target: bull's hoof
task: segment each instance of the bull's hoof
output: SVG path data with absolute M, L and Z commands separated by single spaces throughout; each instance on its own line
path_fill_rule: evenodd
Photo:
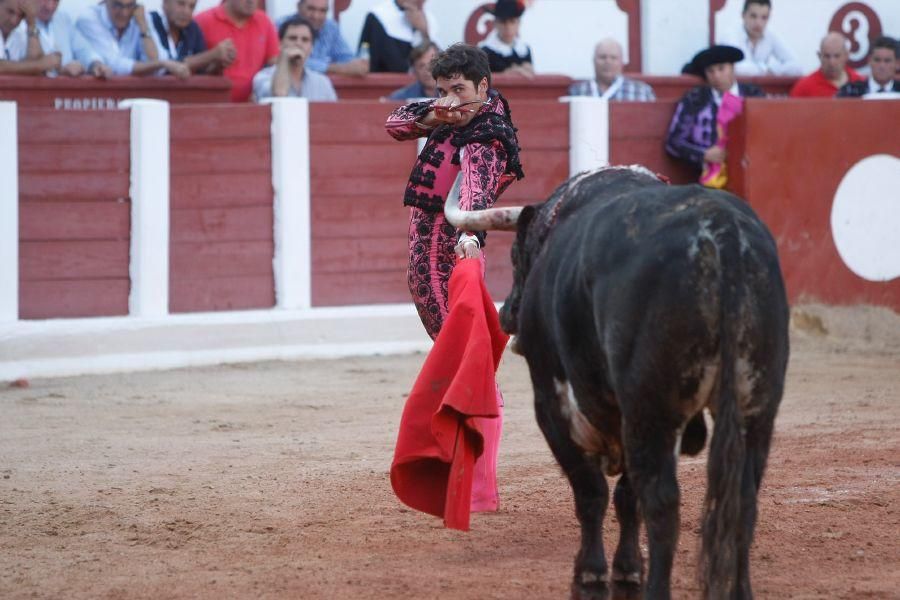
M 610 596 L 609 577 L 608 573 L 598 573 L 590 571 L 584 571 L 577 575 L 574 579 L 571 590 L 571 600 L 609 600 Z
M 624 584 L 632 584 L 641 585 L 642 577 L 640 571 L 636 571 L 624 572 L 614 568 L 612 578 L 613 582 Z

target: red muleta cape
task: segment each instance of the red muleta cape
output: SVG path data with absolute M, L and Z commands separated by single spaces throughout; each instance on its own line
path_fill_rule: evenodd
M 408 398 L 402 415 L 391 473 L 391 482 L 397 498 L 412 508 L 443 518 L 446 528 L 469 530 L 474 463 L 484 450 L 483 420 L 498 418 L 499 412 L 495 373 L 509 337 L 501 330 L 496 309 L 483 281 L 481 260 L 466 259 L 457 262 L 449 282 L 449 313 Z

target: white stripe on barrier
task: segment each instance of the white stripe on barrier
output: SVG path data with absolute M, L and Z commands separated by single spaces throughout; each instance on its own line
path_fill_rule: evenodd
M 273 268 L 275 283 L 276 308 L 291 310 L 311 307 L 311 263 L 309 105 L 307 100 L 302 98 L 271 98 L 264 101 L 271 105 L 272 117 L 271 135 L 272 157 L 272 179 L 274 191 L 274 247 Z
M 569 154 L 570 176 L 582 172 L 609 165 L 609 100 L 592 97 L 566 97 L 561 100 L 570 104 L 570 150 Z
M 169 288 L 169 191 L 170 187 L 169 158 L 170 149 L 169 124 L 169 103 L 164 101 L 144 99 L 122 101 L 118 107 L 131 109 L 131 181 L 130 185 L 131 213 L 130 275 L 129 314 L 135 317 L 158 317 L 168 314 Z
M 17 115 L 17 107 L 15 102 L 0 102 L 0 323 L 17 321 L 19 309 L 18 305 L 19 261 L 18 255 L 19 239 L 18 194 Z

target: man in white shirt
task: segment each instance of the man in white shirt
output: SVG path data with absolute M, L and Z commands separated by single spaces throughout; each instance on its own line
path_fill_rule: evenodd
M 75 77 L 88 73 L 99 78 L 111 77 L 112 71 L 102 61 L 100 57 L 75 27 L 70 17 L 65 12 L 57 11 L 61 0 L 39 0 L 36 24 L 40 34 L 40 43 L 44 54 L 59 53 L 61 57 L 61 65 L 59 70 L 48 72 L 48 76 L 61 75 Z
M 0 74 L 40 75 L 60 67 L 60 57 L 59 53 L 44 54 L 39 39 L 40 33 L 36 26 L 37 6 L 36 0 L 0 0 Z M 19 27 L 24 18 L 26 28 Z
M 374 6 L 365 19 L 358 49 L 359 57 L 368 59 L 370 72 L 390 72 L 405 73 L 409 69 L 408 56 L 412 49 L 427 41 L 436 41 L 437 23 L 433 16 L 424 8 L 425 0 L 384 0 Z
M 773 34 L 766 30 L 771 10 L 770 0 L 746 0 L 742 14 L 742 27 L 731 35 L 723 35 L 718 43 L 736 47 L 744 53 L 745 59 L 735 65 L 735 73 L 740 76 L 758 76 L 767 75 L 798 76 L 803 74 L 803 70 L 789 49 Z

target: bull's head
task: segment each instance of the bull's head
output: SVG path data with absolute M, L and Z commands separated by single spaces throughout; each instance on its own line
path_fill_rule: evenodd
M 494 230 L 517 231 L 517 238 L 512 247 L 511 255 L 514 272 L 513 288 L 500 311 L 500 323 L 503 330 L 510 335 L 516 334 L 518 329 L 518 313 L 522 287 L 527 276 L 528 266 L 525 253 L 525 238 L 528 225 L 534 213 L 533 207 L 516 207 L 494 208 L 475 211 L 463 211 L 459 206 L 459 200 L 462 175 L 459 174 L 445 202 L 444 213 L 447 221 L 459 229 L 467 231 L 483 231 Z

